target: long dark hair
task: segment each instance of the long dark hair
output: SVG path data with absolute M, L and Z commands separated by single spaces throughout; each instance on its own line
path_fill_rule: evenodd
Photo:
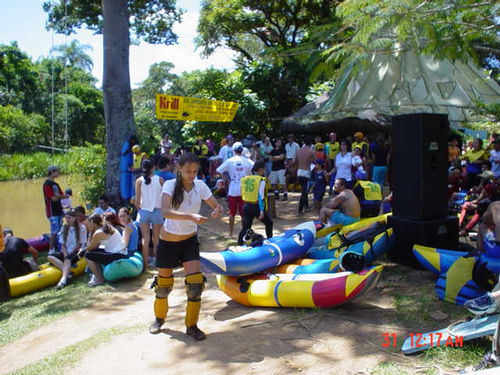
M 177 210 L 183 201 L 184 196 L 183 191 L 182 180 L 180 171 L 178 171 L 176 177 L 174 190 L 172 198 L 172 207 Z M 195 163 L 200 165 L 200 162 L 196 155 L 189 153 L 184 153 L 179 159 L 178 164 L 180 168 L 188 163 Z
M 79 223 L 77 219 L 76 221 L 76 211 L 72 210 L 71 210 L 66 213 L 66 215 L 71 216 L 75 218 L 75 221 L 72 226 L 74 227 L 76 242 L 78 245 L 80 242 L 80 232 Z M 62 231 L 63 239 L 63 243 L 66 244 L 67 239 L 70 227 L 71 226 L 65 223 L 63 225 Z
M 146 159 L 142 161 L 142 169 L 141 173 L 145 181 L 146 185 L 149 185 L 151 182 L 151 173 L 153 168 L 153 164 L 151 160 L 147 159 Z
M 95 224 L 100 227 L 105 234 L 113 234 L 115 230 L 112 226 L 105 222 L 103 222 L 101 215 L 97 214 L 92 214 L 88 219 L 88 221 Z

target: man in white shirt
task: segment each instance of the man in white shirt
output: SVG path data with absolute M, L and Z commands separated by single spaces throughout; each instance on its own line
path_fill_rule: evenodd
M 231 134 L 226 137 L 227 144 L 222 147 L 219 151 L 218 158 L 222 160 L 222 164 L 224 162 L 233 156 L 233 148 L 234 138 Z
M 287 164 L 294 159 L 297 151 L 300 147 L 294 140 L 294 136 L 290 134 L 288 137 L 288 142 L 285 146 L 286 160 Z
M 223 176 L 225 172 L 229 177 L 228 199 L 229 217 L 229 236 L 232 238 L 233 234 L 235 217 L 237 213 L 242 217 L 243 215 L 243 207 L 244 203 L 241 196 L 241 187 L 240 182 L 243 177 L 253 174 L 251 171 L 254 163 L 249 159 L 242 156 L 243 146 L 240 142 L 235 142 L 232 148 L 235 155 L 228 159 L 219 166 L 216 171 Z
M 107 196 L 103 195 L 99 197 L 98 202 L 98 207 L 94 210 L 93 214 L 98 214 L 102 216 L 104 213 L 111 212 L 116 214 L 116 211 L 110 206 L 109 205 L 109 200 Z

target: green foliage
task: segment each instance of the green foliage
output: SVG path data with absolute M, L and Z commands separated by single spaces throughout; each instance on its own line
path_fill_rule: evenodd
M 27 113 L 36 111 L 36 108 L 40 105 L 39 98 L 41 91 L 39 84 L 39 76 L 35 65 L 25 53 L 20 50 L 15 42 L 10 45 L 0 44 L 0 105 L 12 105 L 20 108 Z
M 0 106 L 0 153 L 24 152 L 32 149 L 35 144 L 43 144 L 47 141 L 47 137 L 49 130 L 49 126 L 43 117 L 37 114 L 26 114 L 20 109 L 9 105 L 5 106 Z
M 346 0 L 337 7 L 338 15 L 343 21 L 343 28 L 352 31 L 338 44 L 325 51 L 330 61 L 344 61 L 344 65 L 359 65 L 359 61 L 367 59 L 373 52 L 388 51 L 396 51 L 400 49 L 413 49 L 424 54 L 430 54 L 440 58 L 459 59 L 466 60 L 471 56 L 475 58 L 479 52 L 500 56 L 497 18 L 499 7 L 498 2 L 493 0 L 478 1 L 472 0 L 458 0 L 454 1 L 444 0 L 427 1 L 411 0 L 402 1 L 386 0 Z
M 71 178 L 76 180 L 76 182 L 79 186 L 83 186 L 81 193 L 81 197 L 84 201 L 91 202 L 97 202 L 98 197 L 105 192 L 106 168 L 106 150 L 104 146 L 99 144 L 87 144 L 86 147 L 73 147 L 69 156 L 68 170 L 71 174 Z
M 172 27 L 175 22 L 179 22 L 182 14 L 181 10 L 175 8 L 176 0 L 136 0 L 132 1 L 128 1 L 130 28 L 134 38 L 143 40 L 149 43 L 160 44 L 173 44 L 177 41 L 177 37 L 172 31 Z M 83 27 L 101 33 L 103 25 L 102 4 L 102 0 L 68 0 L 63 2 L 51 0 L 45 0 L 42 5 L 43 9 L 48 13 L 48 21 L 47 28 L 56 30 L 59 33 L 68 35 Z
M 70 155 L 66 154 L 56 154 L 52 155 L 44 152 L 34 152 L 36 153 L 24 154 L 0 155 L 0 181 L 16 180 L 21 179 L 27 179 L 43 177 L 47 175 L 47 167 L 50 165 L 58 165 L 61 169 L 61 173 L 68 173 L 69 171 L 67 167 Z

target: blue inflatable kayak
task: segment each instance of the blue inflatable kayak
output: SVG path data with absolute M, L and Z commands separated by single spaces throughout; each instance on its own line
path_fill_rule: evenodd
M 141 273 L 143 268 L 143 260 L 142 256 L 139 252 L 135 252 L 133 255 L 128 258 L 120 259 L 113 262 L 103 267 L 103 272 L 104 278 L 108 281 L 116 281 L 121 279 L 138 277 Z
M 316 230 L 314 222 L 310 221 L 299 225 L 281 235 L 264 241 L 262 245 L 246 249 L 240 252 L 234 252 L 230 250 L 226 250 L 221 252 L 201 252 L 200 255 L 201 264 L 205 272 L 233 276 L 246 275 L 262 271 L 291 261 L 305 254 L 313 243 L 315 239 Z

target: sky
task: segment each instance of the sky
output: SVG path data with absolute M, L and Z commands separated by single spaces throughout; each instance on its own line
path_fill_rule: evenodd
M 69 43 L 74 39 L 85 45 L 90 45 L 93 49 L 87 51 L 94 63 L 92 73 L 99 81 L 99 87 L 102 80 L 102 63 L 103 59 L 102 46 L 102 36 L 93 34 L 87 30 L 81 30 L 74 34 L 67 37 L 53 33 L 45 29 L 45 24 L 47 17 L 41 6 L 42 0 L 0 0 L 0 44 L 9 44 L 13 41 L 17 41 L 19 48 L 30 56 L 34 61 L 43 56 L 50 56 L 50 51 L 53 45 Z M 174 25 L 174 31 L 179 37 L 178 44 L 171 46 L 153 45 L 142 42 L 139 46 L 130 46 L 130 73 L 132 87 L 137 87 L 139 83 L 147 78 L 149 66 L 154 63 L 165 61 L 172 62 L 175 66 L 172 72 L 179 74 L 184 71 L 211 68 L 234 70 L 234 64 L 231 59 L 233 53 L 227 49 L 221 50 L 206 59 L 201 58 L 200 51 L 196 51 L 194 41 L 201 4 L 201 0 L 177 0 L 178 7 L 186 10 L 182 18 L 182 23 Z

